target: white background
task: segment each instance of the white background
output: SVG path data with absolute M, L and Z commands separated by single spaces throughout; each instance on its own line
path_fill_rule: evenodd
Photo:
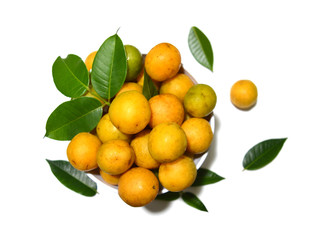
M 1 96 L 1 156 L 0 239 L 160 239 L 183 237 L 193 239 L 309 239 L 308 226 L 309 219 L 308 174 L 309 163 L 308 150 L 308 92 L 309 38 L 308 31 L 309 15 L 305 0 L 283 1 L 239 1 L 160 1 L 1 1 L 0 8 L 1 36 L 0 40 Z M 118 33 L 124 43 L 135 45 L 145 54 L 155 45 L 161 42 L 171 42 L 181 51 L 183 65 L 199 82 L 211 85 L 219 97 L 215 111 L 217 128 L 206 166 L 226 179 L 221 182 L 193 190 L 206 206 L 209 212 L 202 212 L 188 206 L 180 199 L 169 204 L 154 202 L 147 207 L 133 208 L 122 202 L 115 191 L 103 184 L 98 184 L 99 195 L 91 198 L 82 196 L 66 188 L 54 177 L 45 159 L 66 160 L 66 147 L 69 142 L 60 142 L 44 138 L 46 121 L 50 113 L 61 103 L 67 99 L 55 88 L 50 70 L 57 56 L 65 57 L 72 53 L 84 59 L 91 52 L 99 48 L 105 39 L 115 33 L 120 26 Z M 242 159 L 247 150 L 263 139 L 289 137 L 282 150 L 275 160 L 263 169 L 255 171 L 242 171 Z M 213 73 L 197 63 L 190 53 L 187 41 L 189 31 L 192 26 L 197 26 L 207 35 L 212 44 L 214 55 L 214 69 Z M 250 79 L 257 85 L 259 94 L 257 105 L 249 111 L 240 111 L 231 104 L 229 98 L 230 86 L 239 79 Z

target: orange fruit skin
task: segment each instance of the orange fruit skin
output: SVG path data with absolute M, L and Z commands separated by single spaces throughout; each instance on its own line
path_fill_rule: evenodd
M 101 146 L 98 151 L 97 156 L 97 163 L 100 169 L 105 172 L 112 175 L 118 175 L 123 173 L 129 169 L 133 164 L 135 160 L 135 154 L 131 146 L 126 141 L 117 139 L 118 140 L 111 140 L 101 145 Z
M 148 145 L 149 139 L 150 129 L 144 129 L 144 130 L 137 134 L 130 144 L 134 151 L 136 156 L 135 160 L 135 164 L 140 167 L 143 167 L 149 169 L 155 169 L 159 167 L 160 163 L 153 159 L 149 152 Z
M 100 169 L 100 174 L 103 180 L 107 183 L 111 185 L 117 186 L 119 181 L 119 179 L 121 175 L 122 174 L 116 175 L 111 175 L 107 173 L 106 173 Z
M 149 98 L 149 103 L 151 111 L 151 115 L 149 123 L 149 127 L 153 128 L 161 123 L 171 122 L 175 122 L 179 125 L 181 125 L 184 119 L 185 111 L 182 103 L 176 96 L 172 94 L 167 93 L 165 94 L 160 94 L 155 96 L 150 99 Z
M 173 77 L 163 82 L 162 83 L 160 89 L 160 94 L 169 93 L 174 95 L 178 97 L 181 101 L 182 103 L 184 100 L 184 98 L 187 92 L 194 84 L 190 77 L 182 73 L 179 73 Z
M 83 171 L 87 171 L 92 170 L 98 167 L 96 160 L 96 156 L 99 149 L 102 144 L 98 137 L 90 133 L 86 132 L 82 132 L 73 137 L 73 138 L 68 145 L 67 150 L 67 156 L 69 161 L 73 167 L 79 170 Z
M 170 162 L 175 160 L 185 153 L 187 146 L 187 139 L 185 133 L 181 127 L 177 124 L 173 122 L 169 122 L 167 123 L 161 123 L 151 130 L 149 137 L 148 148 L 151 155 L 155 160 L 161 163 Z
M 148 124 L 150 120 L 151 116 L 151 112 L 148 100 L 146 98 L 143 94 L 137 91 L 134 90 L 130 91 L 123 92 L 116 97 L 112 102 L 109 108 L 109 115 L 110 119 L 114 126 L 124 133 L 129 134 L 135 134 L 143 130 Z
M 169 43 L 160 43 L 151 49 L 148 53 L 145 58 L 145 68 L 147 72 L 151 79 L 161 82 L 166 80 L 176 75 L 181 67 L 181 56 L 179 50 L 173 45 Z
M 134 90 L 138 91 L 138 92 L 142 93 L 142 86 L 138 84 L 135 82 L 125 82 L 119 91 L 116 95 L 117 96 L 123 92 Z
M 255 84 L 252 81 L 248 80 L 240 80 L 233 84 L 233 85 L 230 92 L 230 97 L 231 101 L 237 108 L 245 110 L 249 109 L 254 106 L 257 100 L 258 94 L 257 88 Z
M 159 179 L 163 187 L 164 187 L 168 190 L 174 192 L 178 192 L 183 190 L 191 186 L 195 180 L 196 179 L 197 171 L 196 167 L 194 163 L 193 159 L 185 155 L 182 156 L 173 162 L 165 163 L 161 164 L 159 168 L 159 174 L 158 172 Z
M 144 206 L 148 204 L 155 199 L 158 193 L 159 189 L 159 182 L 157 178 L 153 172 L 145 168 L 139 167 L 135 167 L 137 168 L 132 168 L 123 174 L 121 176 L 118 183 L 118 193 L 120 197 L 124 202 L 133 207 L 139 207 Z
M 110 120 L 109 114 L 107 112 L 100 120 L 97 125 L 96 127 L 96 131 L 97 135 L 103 144 L 110 140 L 120 139 L 129 142 L 131 141 L 132 135 L 122 133 L 118 128 L 116 128 Z
M 208 121 L 202 118 L 190 118 L 183 122 L 182 126 L 181 126 L 185 133 L 187 138 L 187 152 L 194 154 L 197 154 L 202 153 L 208 150 L 212 141 L 213 137 L 213 133 L 210 125 Z

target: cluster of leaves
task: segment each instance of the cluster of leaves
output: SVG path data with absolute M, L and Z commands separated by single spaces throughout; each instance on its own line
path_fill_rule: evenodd
M 94 60 L 91 75 L 89 73 L 83 60 L 78 56 L 71 54 L 64 59 L 58 57 L 54 63 L 52 69 L 53 79 L 56 86 L 59 91 L 66 96 L 72 98 L 68 101 L 63 103 L 56 108 L 49 117 L 46 124 L 46 136 L 56 140 L 71 140 L 78 132 L 88 132 L 95 128 L 103 113 L 103 105 L 109 105 L 112 97 L 119 91 L 125 80 L 127 70 L 125 50 L 121 40 L 117 34 L 115 34 L 104 41 L 97 54 Z M 84 94 L 91 91 L 90 80 L 91 76 L 91 84 L 94 90 L 92 93 L 98 98 L 85 97 Z
M 83 60 L 78 56 L 71 54 L 64 58 L 58 57 L 55 61 L 52 68 L 53 79 L 56 87 L 62 93 L 71 99 L 61 104 L 52 112 L 47 121 L 46 126 L 46 132 L 45 136 L 57 140 L 71 140 L 74 136 L 80 132 L 89 132 L 95 128 L 103 114 L 103 108 L 105 105 L 109 106 L 113 98 L 124 84 L 127 72 L 127 61 L 124 46 L 119 36 L 115 34 L 104 41 L 97 53 L 94 59 L 91 73 L 89 73 Z M 146 73 L 144 83 L 143 92 L 147 99 L 159 93 Z M 95 98 L 83 96 L 89 91 Z
M 71 140 L 74 136 L 80 132 L 88 132 L 94 129 L 102 116 L 104 106 L 109 106 L 112 99 L 120 89 L 125 81 L 127 70 L 126 56 L 123 44 L 119 36 L 115 34 L 104 41 L 97 53 L 93 63 L 91 74 L 88 71 L 85 64 L 81 58 L 75 55 L 71 54 L 64 59 L 58 57 L 52 66 L 52 71 L 54 82 L 57 88 L 61 93 L 71 99 L 61 104 L 52 112 L 47 121 L 46 126 L 46 132 L 45 136 L 57 140 Z M 46 159 L 53 173 L 62 184 L 74 191 L 85 196 L 93 196 L 97 194 L 97 184 L 85 173 L 74 168 L 68 161 L 60 160 L 50 160 Z M 287 138 L 280 139 L 270 139 L 259 143 L 252 147 L 245 155 L 243 161 L 244 170 L 257 170 L 267 165 L 277 156 Z M 189 33 L 188 42 L 190 50 L 194 58 L 203 66 L 213 71 L 213 54 L 210 42 L 203 32 L 196 27 L 192 27 Z M 190 206 L 203 211 L 208 211 L 203 202 L 192 192 L 184 191 L 182 192 L 168 192 L 157 196 L 157 200 L 171 201 L 181 198 Z M 197 173 L 197 177 L 192 187 L 202 186 L 215 183 L 225 179 L 208 169 L 200 168 Z M 146 71 L 144 71 L 144 80 L 143 93 L 147 99 L 158 94 L 157 90 Z M 90 92 L 97 98 L 87 97 L 84 96 L 86 92 Z

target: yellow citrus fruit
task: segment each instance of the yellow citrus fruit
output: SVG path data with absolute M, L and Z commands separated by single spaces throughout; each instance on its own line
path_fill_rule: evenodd
M 242 109 L 248 109 L 254 106 L 257 100 L 258 94 L 257 88 L 255 84 L 252 81 L 248 80 L 240 80 L 233 84 L 233 85 L 230 92 L 230 97 L 232 102 L 237 108 Z
M 107 112 L 100 120 L 96 128 L 96 132 L 102 143 L 104 143 L 110 140 L 121 139 L 119 140 L 124 140 L 128 142 L 130 142 L 132 135 L 123 133 L 117 128 L 116 128 L 110 120 L 109 114 Z
M 204 117 L 210 114 L 216 106 L 217 98 L 216 94 L 212 87 L 208 85 L 204 84 L 198 84 L 191 87 L 186 94 L 184 100 L 184 105 L 186 112 L 188 112 L 191 116 L 196 117 Z
M 180 73 L 175 76 L 163 82 L 162 83 L 160 89 L 160 94 L 169 93 L 177 96 L 183 103 L 185 95 L 187 92 L 194 84 L 190 77 L 182 73 Z
M 133 164 L 135 160 L 135 154 L 131 146 L 126 141 L 117 139 L 119 140 L 111 140 L 101 145 L 101 146 L 98 151 L 97 156 L 97 163 L 100 169 L 105 172 L 112 175 L 117 175 L 123 173 L 129 169 Z
M 114 186 L 118 185 L 119 179 L 121 175 L 122 174 L 116 175 L 112 175 L 105 172 L 100 169 L 100 174 L 103 180 L 107 183 L 111 185 L 115 185 Z
M 86 132 L 82 132 L 73 137 L 73 138 L 68 145 L 67 150 L 67 156 L 69 161 L 72 165 L 74 167 L 79 170 L 84 171 L 92 170 L 98 167 L 96 159 L 97 153 L 102 143 L 101 142 L 98 137 L 90 133 Z
M 162 123 L 153 128 L 149 135 L 149 139 L 148 148 L 151 155 L 155 160 L 161 163 L 174 161 L 182 155 L 185 151 L 187 147 L 187 139 L 184 131 L 178 124 L 173 122 L 167 123 Z
M 160 43 L 151 49 L 146 56 L 145 61 L 145 68 L 147 72 L 151 79 L 161 82 L 173 77 L 177 74 L 180 68 L 181 64 L 181 55 L 179 51 L 176 47 L 169 43 Z
M 168 122 L 174 122 L 178 124 L 179 125 L 181 125 L 184 119 L 184 109 L 183 105 L 179 99 L 174 95 L 172 94 L 167 93 L 165 94 L 160 94 L 155 96 L 150 99 L 149 98 L 149 103 L 151 111 L 151 117 L 149 123 L 149 127 L 153 128 L 161 123 Z
M 197 154 L 205 152 L 209 147 L 212 141 L 213 137 L 213 133 L 210 125 L 208 121 L 202 118 L 190 118 L 184 122 L 181 126 L 185 133 L 187 138 L 187 151 L 190 153 Z
M 159 189 L 159 182 L 157 178 L 153 172 L 147 169 L 140 167 L 135 167 L 137 168 L 132 168 L 126 172 L 120 177 L 118 185 L 118 193 L 121 199 L 130 206 L 137 207 L 145 206 L 155 199 L 158 193 Z
M 132 147 L 134 151 L 136 156 L 135 163 L 137 166 L 142 167 L 149 169 L 155 169 L 159 167 L 160 163 L 153 159 L 149 152 L 148 148 L 149 136 L 151 130 L 149 129 L 144 129 L 144 130 L 137 134 L 133 140 L 131 142 L 131 147 Z
M 119 91 L 116 95 L 117 96 L 123 92 L 134 90 L 138 91 L 138 92 L 142 93 L 142 86 L 134 82 L 125 82 Z
M 122 132 L 128 134 L 135 134 L 139 132 L 145 128 L 148 124 L 151 116 L 151 112 L 149 104 L 147 100 L 144 95 L 137 91 L 130 91 L 124 92 L 118 95 L 112 102 L 109 108 L 109 114 L 111 122 Z
M 160 182 L 161 183 L 163 187 L 172 192 L 178 192 L 183 190 L 191 186 L 195 180 L 196 179 L 197 171 L 195 164 L 192 158 L 189 157 L 185 155 L 182 156 L 176 160 L 168 163 L 164 163 L 160 165 L 158 174 Z
M 143 68 L 139 75 L 137 77 L 137 84 L 141 85 L 143 88 L 144 80 L 144 68 Z M 154 84 L 154 86 L 155 86 L 158 91 L 161 85 L 161 82 L 155 81 L 151 79 Z
M 87 68 L 87 69 L 89 72 L 92 68 L 93 63 L 95 56 L 97 52 L 98 51 L 93 51 L 95 52 L 90 53 L 85 60 L 85 64 Z

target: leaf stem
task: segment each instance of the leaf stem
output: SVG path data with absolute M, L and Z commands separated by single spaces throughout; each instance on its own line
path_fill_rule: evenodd
M 100 96 L 96 91 L 92 90 L 88 87 L 87 86 L 87 91 L 91 93 L 93 96 L 97 97 L 100 101 L 104 102 L 103 107 L 104 105 L 104 104 L 110 106 L 110 102 L 105 100 L 105 99 Z

